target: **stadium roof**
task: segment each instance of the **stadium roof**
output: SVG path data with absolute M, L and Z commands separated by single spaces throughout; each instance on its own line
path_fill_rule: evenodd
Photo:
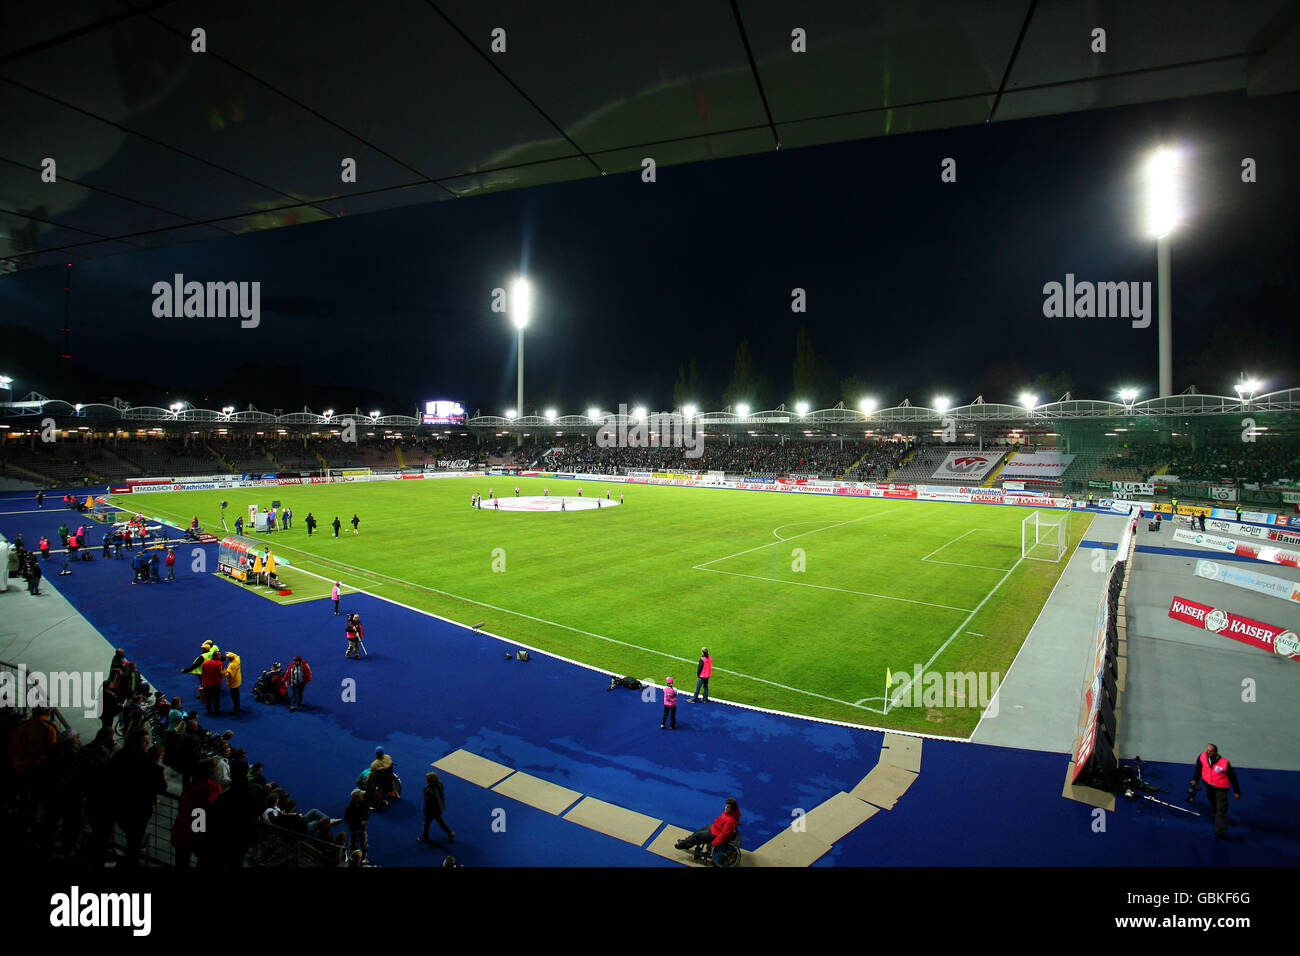
M 950 417 L 959 428 L 982 424 L 1029 425 L 1075 420 L 1108 421 L 1118 419 L 1213 418 L 1231 415 L 1236 422 L 1243 413 L 1300 413 L 1300 388 L 1288 388 L 1245 399 L 1234 397 L 1186 393 L 1127 404 L 1105 400 L 1069 398 L 1033 407 L 981 402 L 945 409 L 903 404 L 868 413 L 839 406 L 800 414 L 782 407 L 740 415 L 733 409 L 695 414 L 693 420 L 703 427 L 789 426 L 824 431 L 834 426 L 859 425 L 873 429 L 920 425 L 933 428 Z M 414 416 L 302 411 L 277 416 L 251 407 L 244 411 L 130 405 L 119 400 L 111 404 L 76 404 L 32 394 L 21 401 L 0 403 L 0 418 L 23 421 L 47 416 L 139 427 L 184 424 L 211 428 L 247 425 L 340 428 L 345 420 L 354 419 L 358 425 L 409 428 L 420 427 L 420 420 Z M 599 426 L 630 427 L 652 417 L 682 415 L 678 412 L 647 412 L 644 419 L 634 413 L 599 411 L 597 415 L 532 415 L 516 418 L 477 414 L 462 427 L 485 431 L 552 430 L 592 430 Z
M 198 0 L 67 0 L 9 4 L 0 41 L 0 273 L 514 188 L 637 170 L 646 155 L 668 165 L 789 148 L 1230 91 L 1260 95 L 1296 90 L 1296 5 L 1285 0 L 1141 2 L 1105 5 L 1008 0 L 796 6 L 780 0 L 567 0 L 562 5 L 473 0 L 391 0 L 378 4 L 320 0 L 208 3 Z M 1107 30 L 1107 53 L 1093 54 L 1089 37 L 1098 26 Z M 357 182 L 340 182 L 343 158 L 357 160 Z M 194 28 L 206 30 L 206 53 L 190 52 Z M 807 53 L 791 52 L 794 28 L 806 30 Z M 41 181 L 44 159 L 56 160 L 57 182 Z M 504 28 L 505 53 L 492 51 L 495 28 Z

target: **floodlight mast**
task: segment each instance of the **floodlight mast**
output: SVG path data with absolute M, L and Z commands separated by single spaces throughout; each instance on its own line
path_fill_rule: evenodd
M 524 330 L 529 321 L 531 308 L 531 291 L 527 279 L 520 277 L 512 283 L 509 304 L 511 319 L 517 330 L 518 359 L 517 372 L 517 411 L 520 418 L 524 416 L 523 392 L 524 372 Z M 517 433 L 517 446 L 522 447 L 522 428 Z
M 1178 175 L 1180 156 L 1175 149 L 1164 147 L 1152 154 L 1146 166 L 1148 198 L 1148 231 L 1157 238 L 1158 355 L 1159 397 L 1167 397 L 1173 395 L 1172 372 L 1172 346 L 1170 234 L 1179 223 L 1181 216 L 1178 200 Z

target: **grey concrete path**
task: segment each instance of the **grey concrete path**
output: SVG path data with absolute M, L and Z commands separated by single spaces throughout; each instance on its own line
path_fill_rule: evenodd
M 1212 741 L 1235 766 L 1300 771 L 1300 735 L 1296 731 L 1300 708 L 1300 661 L 1287 660 L 1263 650 L 1167 617 L 1170 603 L 1175 595 L 1278 626 L 1300 629 L 1300 604 L 1195 576 L 1196 557 L 1137 552 L 1128 593 L 1128 665 L 1126 690 L 1120 701 L 1118 747 L 1121 758 L 1137 754 L 1148 760 L 1187 762 L 1189 769 L 1197 754 Z M 1144 524 L 1138 535 L 1138 546 L 1154 545 L 1195 551 L 1213 562 L 1221 559 L 1219 552 L 1175 542 L 1167 525 L 1158 533 L 1146 532 Z M 1268 564 L 1234 562 L 1232 566 L 1300 582 L 1300 570 Z
M 990 707 L 971 739 L 977 743 L 1061 753 L 1072 752 L 1086 675 L 1095 654 L 1094 631 L 1113 550 L 1080 548 L 1075 551 L 1002 683 Z M 1119 516 L 1097 515 L 1085 539 L 1117 543 L 1127 519 Z
M 0 591 L 0 661 L 15 665 L 25 665 L 28 671 L 47 675 L 76 673 L 83 676 L 74 684 L 71 680 L 61 685 L 56 681 L 51 687 L 79 688 L 82 698 L 65 706 L 61 700 L 55 702 L 71 726 L 82 735 L 83 743 L 89 743 L 101 725 L 97 712 L 99 684 L 106 678 L 114 648 L 58 591 L 57 561 L 51 560 L 42 567 L 48 576 L 42 579 L 39 596 L 30 595 L 21 579 L 10 579 L 8 590 Z

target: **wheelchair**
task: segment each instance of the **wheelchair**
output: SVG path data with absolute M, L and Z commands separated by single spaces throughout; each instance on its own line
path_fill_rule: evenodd
M 693 860 L 707 866 L 731 868 L 739 865 L 741 857 L 741 835 L 739 825 L 729 839 L 722 845 L 715 847 L 710 843 L 693 847 L 691 851 Z

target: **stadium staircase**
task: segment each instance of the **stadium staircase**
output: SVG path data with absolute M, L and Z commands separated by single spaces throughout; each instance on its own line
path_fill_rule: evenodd
M 130 472 L 138 475 L 143 474 L 143 469 L 137 465 L 127 460 L 118 454 L 106 445 L 100 447 L 100 450 L 105 456 L 119 463 Z
M 858 468 L 863 462 L 872 452 L 875 448 L 868 446 L 859 458 L 843 471 L 843 476 L 846 477 L 853 474 L 854 470 Z
M 402 447 L 399 445 L 395 445 L 395 449 L 398 468 L 401 469 L 405 469 L 406 465 L 404 453 Z
M 320 464 L 322 469 L 328 472 L 329 466 L 327 461 L 317 448 L 312 450 Z
M 231 465 L 205 438 L 203 441 L 203 447 L 219 462 L 226 472 L 234 474 L 235 470 Z
M 918 453 L 919 448 L 912 448 L 900 462 L 899 465 L 888 474 L 885 481 L 890 483 L 898 473 L 908 466 Z
M 1002 458 L 987 478 L 981 483 L 981 487 L 993 487 L 994 483 L 1001 471 L 1005 468 L 1011 457 L 1016 452 L 1012 452 L 1008 454 L 1004 454 Z

